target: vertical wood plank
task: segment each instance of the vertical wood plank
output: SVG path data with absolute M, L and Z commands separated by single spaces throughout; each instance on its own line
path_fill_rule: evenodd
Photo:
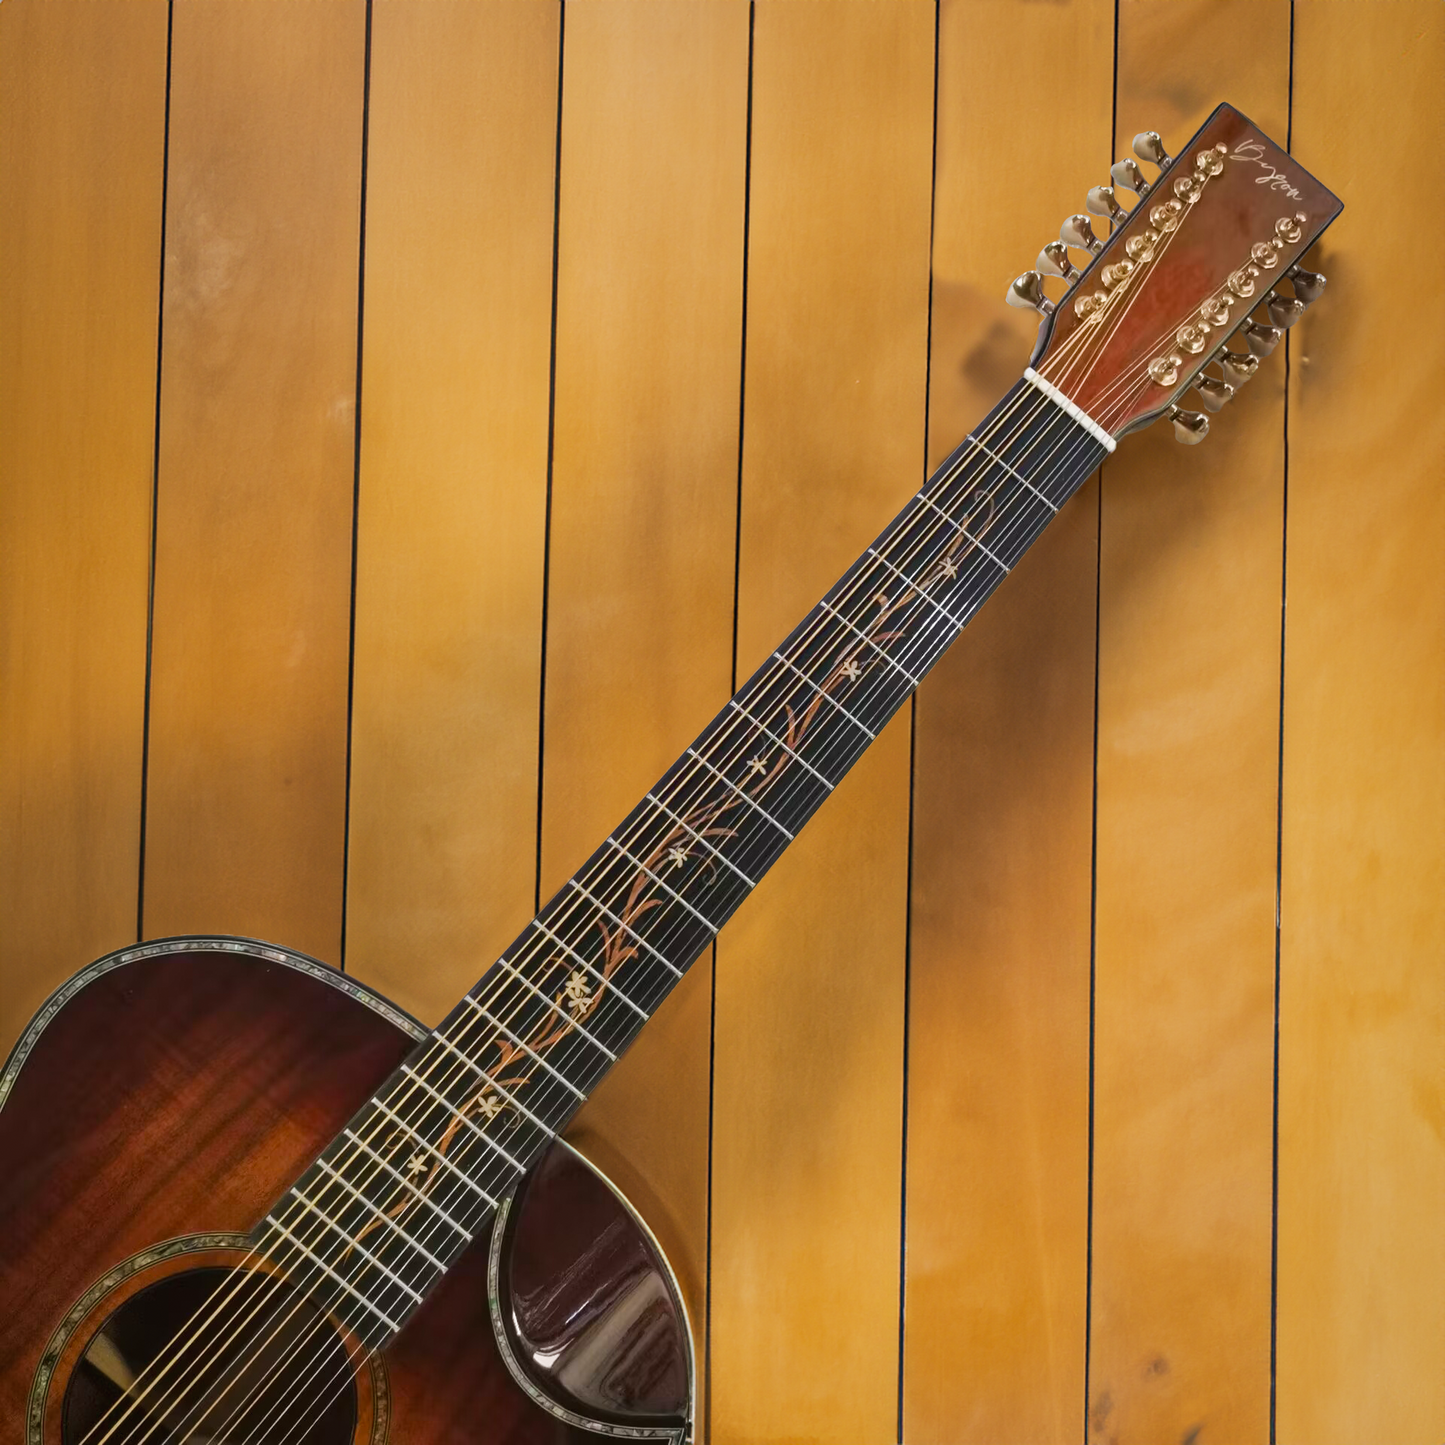
M 731 691 L 748 71 L 748 6 L 741 0 L 678 6 L 668 0 L 569 7 L 566 23 L 560 210 L 555 433 L 548 623 L 542 881 L 544 898 L 564 882 L 722 705 Z M 580 1115 L 570 1136 L 633 1195 L 668 1250 L 699 1333 L 705 1317 L 711 960 L 701 959 Z
M 738 915 L 718 944 L 713 1182 L 712 1428 L 718 1440 L 894 1439 L 897 1425 L 902 1027 L 910 719 L 903 713 Z M 738 674 L 745 678 L 921 482 L 931 160 L 934 8 L 928 4 L 758 4 L 756 15 Z
M 903 1438 L 918 1442 L 1076 1441 L 1083 1409 L 1087 1230 L 1089 985 L 1098 494 L 1090 483 L 929 678 L 918 696 L 910 1005 Z M 940 37 L 929 464 L 939 463 L 1027 365 L 1036 327 L 1003 304 L 1004 288 L 1054 234 L 1071 201 L 1107 170 L 1112 100 L 1113 4 L 1104 0 L 1059 9 L 1000 3 L 944 5 Z M 1053 110 L 1071 118 L 991 225 L 980 234 L 976 206 L 1035 115 Z M 1010 49 L 1033 57 L 1027 68 L 999 67 L 997 56 Z
M 336 961 L 341 933 L 358 289 L 359 218 L 366 14 L 364 0 L 307 5 L 248 0 L 180 2 L 175 8 L 160 441 L 144 927 L 147 936 L 198 931 L 257 935 Z
M 1363 1439 L 1427 1445 L 1445 1438 L 1445 895 L 1445 596 L 1440 577 L 1445 524 L 1440 458 L 1445 451 L 1445 310 L 1437 285 L 1422 286 L 1402 305 L 1400 277 L 1417 273 L 1422 238 L 1440 234 L 1445 180 L 1438 146 L 1409 144 L 1439 107 L 1445 60 L 1445 20 L 1439 6 L 1301 6 L 1296 11 L 1294 151 L 1347 200 L 1315 263 L 1329 276 L 1329 291 L 1291 333 L 1290 476 L 1283 819 L 1277 1427 L 1280 1445 Z
M 1274 982 L 1283 474 L 1283 358 L 1276 357 L 1216 421 L 1207 447 L 1181 453 L 1166 425 L 1134 438 L 1104 469 L 1101 546 L 1093 1274 L 1089 1438 L 1143 1443 L 1199 1437 L 1262 1445 L 1269 1433 Z M 1122 5 L 1119 17 L 1117 153 L 1125 154 L 1134 132 L 1155 128 L 1177 149 L 1224 96 L 1278 140 L 1287 133 L 1290 5 L 1275 3 Z M 1207 31 L 1230 39 L 1210 52 L 1207 85 L 1199 72 L 1199 36 Z
M 0 317 L 0 797 L 0 1053 L 4 1052 L 48 992 L 95 955 L 133 940 L 135 932 L 164 146 L 167 20 L 164 0 L 114 0 L 81 6 L 10 5 L 0 9 Z
M 374 9 L 367 182 L 366 275 L 346 967 L 425 1019 L 442 1017 L 532 915 L 535 890 L 539 693 L 551 334 L 559 9 L 545 4 L 397 3 L 388 0 Z

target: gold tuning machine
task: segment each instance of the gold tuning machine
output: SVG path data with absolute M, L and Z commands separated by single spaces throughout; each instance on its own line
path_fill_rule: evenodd
M 1306 303 L 1296 297 L 1285 297 L 1271 291 L 1267 299 L 1266 308 L 1272 324 L 1282 331 L 1294 325 L 1306 308 Z
M 1058 276 L 1071 283 L 1081 274 L 1073 265 L 1069 258 L 1066 246 L 1061 241 L 1054 241 L 1047 244 L 1040 252 L 1036 262 L 1036 270 L 1043 275 Z
M 1077 214 L 1066 219 L 1060 227 L 1060 239 L 1066 246 L 1098 255 L 1104 246 L 1096 235 L 1087 215 Z
M 1242 334 L 1251 353 L 1257 358 L 1267 358 L 1282 338 L 1283 330 L 1276 326 L 1250 321 L 1242 328 Z
M 1137 134 L 1133 139 L 1132 148 L 1135 156 L 1162 169 L 1170 164 L 1171 158 L 1165 149 L 1158 133 L 1153 131 L 1148 131 Z
M 1257 358 L 1250 354 L 1238 354 L 1222 349 L 1217 356 L 1224 379 L 1236 391 L 1256 374 L 1259 364 Z
M 1128 214 L 1118 202 L 1114 190 L 1107 186 L 1096 186 L 1087 191 L 1086 208 L 1091 214 L 1108 219 L 1113 227 L 1117 227 L 1127 219 Z
M 1137 162 L 1132 157 L 1118 160 L 1111 168 L 1110 175 L 1115 187 L 1131 191 L 1141 199 L 1147 195 L 1151 186 L 1146 180 Z
M 1217 413 L 1233 396 L 1235 388 L 1226 382 L 1201 373 L 1194 381 L 1194 386 L 1199 395 L 1201 403 L 1210 413 Z
M 1202 441 L 1209 432 L 1209 418 L 1201 413 L 1187 411 L 1175 406 L 1170 408 L 1168 414 L 1174 425 L 1176 440 L 1187 445 L 1195 445 Z
M 1306 305 L 1312 304 L 1319 297 L 1326 285 L 1326 277 L 1322 274 L 1309 271 L 1297 266 L 1287 273 L 1289 279 L 1292 283 L 1295 296 Z
M 1031 270 L 1023 273 L 1012 282 L 1004 298 L 1009 305 L 1024 309 L 1034 309 L 1044 316 L 1052 315 L 1055 304 L 1044 294 L 1040 273 Z

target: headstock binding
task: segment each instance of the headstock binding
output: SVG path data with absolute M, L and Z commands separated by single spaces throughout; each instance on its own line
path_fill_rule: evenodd
M 1278 284 L 1342 209 L 1342 204 L 1238 110 L 1221 104 L 1128 214 L 1113 206 L 1113 232 L 1081 275 L 1069 276 L 1070 290 L 1042 323 L 1032 367 L 1116 437 L 1138 429 L 1170 410 L 1189 388 L 1198 384 L 1197 403 L 1215 411 L 1254 369 L 1248 353 L 1225 353 L 1223 343 L 1246 327 L 1258 306 L 1268 306 L 1271 326 L 1290 325 L 1324 281 L 1302 271 L 1281 290 Z M 1250 348 L 1264 355 L 1273 345 L 1265 324 L 1255 323 Z M 1114 167 L 1116 181 L 1143 177 L 1133 162 Z M 1211 360 L 1223 365 L 1219 379 L 1203 372 Z M 1201 416 L 1192 423 L 1201 437 L 1206 426 Z

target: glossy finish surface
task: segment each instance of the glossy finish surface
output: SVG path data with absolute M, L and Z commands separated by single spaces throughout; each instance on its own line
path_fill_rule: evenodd
M 0 1227 L 7 1244 L 0 1273 L 0 1432 L 20 1442 L 37 1365 L 61 1318 L 109 1269 L 162 1241 L 195 1234 L 245 1233 L 414 1043 L 417 1030 L 402 1014 L 379 1014 L 343 976 L 303 960 L 304 972 L 245 943 L 101 961 L 6 1074 L 0 1116 Z M 441 1282 L 398 1340 L 383 1352 L 390 1423 L 367 1431 L 368 1403 L 357 1426 L 369 1439 L 485 1445 L 572 1437 L 518 1388 L 497 1355 L 487 1303 L 487 1240 L 481 1237 Z M 571 1155 L 540 1176 L 519 1208 L 518 1281 L 538 1322 L 548 1319 L 545 1300 L 569 1319 L 626 1295 L 627 1286 L 657 1278 L 658 1263 L 613 1196 Z M 650 1318 L 647 1358 L 612 1361 L 607 1352 L 637 1343 L 616 1317 L 582 1341 L 595 1372 L 608 1379 L 617 1399 L 677 1398 L 678 1315 Z M 36 1398 L 45 1418 L 44 1445 L 59 1441 L 60 1388 Z M 545 1212 L 542 1250 L 526 1218 L 533 1207 Z M 134 1294 L 151 1275 L 135 1275 L 106 1298 Z M 567 1374 L 569 1340 L 554 1338 Z
M 516 1355 L 536 1384 L 553 1400 L 598 1420 L 655 1417 L 683 1429 L 689 1412 L 692 1367 L 686 1352 L 686 1324 L 657 1257 L 621 1203 L 570 1150 L 552 1149 L 524 1183 L 510 1212 L 504 1241 L 506 1289 L 499 1307 L 513 1337 Z

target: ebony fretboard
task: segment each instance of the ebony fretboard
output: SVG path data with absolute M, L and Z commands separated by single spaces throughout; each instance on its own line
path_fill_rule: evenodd
M 1105 453 L 1102 441 L 1026 379 L 1014 388 L 792 632 L 442 1023 L 364 1107 L 255 1232 L 256 1246 L 340 1314 L 373 1347 L 397 1331 L 533 1159 L 562 1128 L 691 964 Z

